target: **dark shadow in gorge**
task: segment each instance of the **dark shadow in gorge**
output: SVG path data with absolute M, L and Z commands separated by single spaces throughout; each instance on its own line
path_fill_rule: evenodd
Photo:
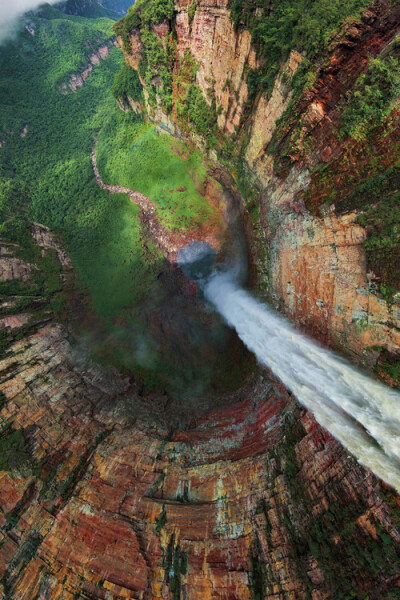
M 211 408 L 226 403 L 227 395 L 239 389 L 254 371 L 256 364 L 254 356 L 247 350 L 233 330 L 225 325 L 222 319 L 207 303 L 203 297 L 201 277 L 205 272 L 199 274 L 196 255 L 194 253 L 192 267 L 188 262 L 172 267 L 166 259 L 162 266 L 154 275 L 154 286 L 147 290 L 142 303 L 106 322 L 89 309 L 77 319 L 84 322 L 85 334 L 77 333 L 78 343 L 104 365 L 112 365 L 135 383 L 141 395 L 163 394 L 168 408 L 168 417 L 173 421 L 189 421 Z M 243 281 L 247 276 L 247 249 L 237 200 L 225 186 L 226 210 L 229 232 L 221 250 L 215 258 L 211 251 L 205 258 L 210 273 L 214 264 L 235 261 L 243 265 Z

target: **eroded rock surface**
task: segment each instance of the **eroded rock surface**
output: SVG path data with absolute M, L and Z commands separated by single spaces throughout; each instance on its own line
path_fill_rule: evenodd
M 8 345 L 0 363 L 0 598 L 102 599 L 249 599 L 254 597 L 296 599 L 337 597 L 337 592 L 382 600 L 399 585 L 399 497 L 362 467 L 294 400 L 272 374 L 261 369 L 238 391 L 185 424 L 170 419 L 169 399 L 159 394 L 143 394 L 129 378 L 93 363 L 84 349 L 71 343 L 66 326 L 32 311 L 28 330 L 21 314 L 13 315 L 16 339 Z M 46 229 L 38 239 L 47 239 L 50 234 Z
M 400 585 L 400 503 L 398 495 L 357 463 L 267 371 L 260 368 L 236 393 L 223 398 L 214 408 L 180 419 L 170 415 L 170 399 L 161 393 L 144 395 L 130 379 L 94 364 L 83 349 L 72 344 L 67 326 L 48 313 L 17 311 L 14 297 L 1 304 L 3 323 L 9 342 L 0 365 L 0 484 L 0 595 L 5 599 L 82 599 L 244 600 L 258 597 L 270 600 L 316 600 L 352 598 L 386 600 L 396 598 Z M 332 44 L 329 59 L 321 67 L 317 79 L 279 132 L 277 122 L 292 99 L 287 84 L 299 66 L 300 54 L 292 54 L 269 97 L 259 93 L 250 114 L 247 160 L 256 192 L 257 217 L 247 216 L 261 291 L 291 318 L 323 341 L 352 354 L 371 368 L 383 347 L 391 356 L 399 351 L 399 316 L 396 302 L 388 303 L 377 288 L 377 274 L 371 273 L 363 247 L 368 230 L 358 222 L 359 211 L 323 205 L 318 166 L 338 164 L 338 175 L 329 182 L 342 190 L 352 170 L 335 162 L 343 156 L 356 171 L 363 159 L 345 149 L 334 128 L 340 124 L 340 102 L 368 64 L 368 55 L 379 56 L 398 28 L 398 7 L 379 0 L 355 23 L 350 23 Z M 223 109 L 218 116 L 219 127 L 229 137 L 240 123 L 248 93 L 243 66 L 258 67 L 247 30 L 233 31 L 226 1 L 200 0 L 192 19 L 187 12 L 191 4 L 177 1 L 175 22 L 180 58 L 189 49 L 199 66 L 196 82 L 206 97 L 210 86 Z M 132 51 L 125 60 L 137 69 L 142 48 L 138 29 L 129 35 Z M 171 125 L 170 131 L 177 133 L 174 111 L 165 115 L 159 101 L 150 118 Z M 152 29 L 163 44 L 170 24 L 162 23 Z M 67 258 L 55 248 L 60 261 L 68 268 Z M 48 238 L 43 232 L 36 235 L 39 244 Z M 15 277 L 30 277 L 19 270 Z
M 68 82 L 63 82 L 60 87 L 61 93 L 66 94 L 70 91 L 72 92 L 76 92 L 78 88 L 82 87 L 89 77 L 94 68 L 92 67 L 99 65 L 101 61 L 105 60 L 108 57 L 110 49 L 112 46 L 112 41 L 111 41 L 98 47 L 97 50 L 88 56 L 88 65 L 80 72 L 75 72 L 70 75 Z
M 395 356 L 399 356 L 399 296 L 389 300 L 380 292 L 383 272 L 398 271 L 400 251 L 389 259 L 367 260 L 364 244 L 372 231 L 359 223 L 368 199 L 354 207 L 346 200 L 363 180 L 371 176 L 379 159 L 384 167 L 396 165 L 399 133 L 398 102 L 394 102 L 386 130 L 379 131 L 368 149 L 343 137 L 340 131 L 345 104 L 360 75 L 366 72 L 373 58 L 384 58 L 393 46 L 399 17 L 399 7 L 380 0 L 374 2 L 357 18 L 345 23 L 330 41 L 330 48 L 313 71 L 310 83 L 299 98 L 294 99 L 293 82 L 307 57 L 294 49 L 278 74 L 270 93 L 260 91 L 250 105 L 246 104 L 248 96 L 248 72 L 260 68 L 267 57 L 256 58 L 250 35 L 244 26 L 234 29 L 227 4 L 223 1 L 200 0 L 194 12 L 190 2 L 175 1 L 174 27 L 177 35 L 177 55 L 171 72 L 174 82 L 174 109 L 167 115 L 158 96 L 156 109 L 147 102 L 146 111 L 153 121 L 166 123 L 174 135 L 183 136 L 204 148 L 206 144 L 194 127 L 184 127 L 175 108 L 179 99 L 179 78 L 188 78 L 185 57 L 189 53 L 196 65 L 195 83 L 208 103 L 214 98 L 218 111 L 218 130 L 234 142 L 237 150 L 233 152 L 231 172 L 236 180 L 239 162 L 247 174 L 243 186 L 250 192 L 246 203 L 256 212 L 248 217 L 248 232 L 259 292 L 308 332 L 369 367 L 373 366 L 383 348 Z M 140 27 L 130 32 L 131 52 L 127 51 L 119 37 L 127 63 L 138 70 L 143 50 Z M 171 27 L 167 22 L 152 30 L 164 46 Z M 212 147 L 208 153 L 212 160 L 218 161 L 217 149 Z M 338 203 L 328 203 L 337 188 Z M 325 184 L 324 169 L 331 175 Z M 142 80 L 147 100 L 146 82 Z M 399 281 L 392 282 L 398 291 Z

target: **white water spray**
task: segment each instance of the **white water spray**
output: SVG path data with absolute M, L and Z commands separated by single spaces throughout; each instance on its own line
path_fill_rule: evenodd
M 235 328 L 240 338 L 255 355 L 261 363 L 269 367 L 294 394 L 301 403 L 314 414 L 318 422 L 346 447 L 361 463 L 400 492 L 400 393 L 381 384 L 361 373 L 343 359 L 320 346 L 296 330 L 292 325 L 238 286 L 231 273 L 214 274 L 205 286 L 205 295 L 213 303 L 229 325 Z

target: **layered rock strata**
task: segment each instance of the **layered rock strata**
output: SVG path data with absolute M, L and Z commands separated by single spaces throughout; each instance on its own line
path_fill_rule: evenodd
M 293 50 L 277 76 L 272 92 L 259 92 L 248 105 L 248 72 L 258 70 L 268 58 L 258 58 L 249 33 L 244 27 L 233 28 L 228 2 L 200 0 L 193 13 L 191 2 L 175 1 L 172 24 L 165 22 L 152 29 L 164 47 L 171 31 L 176 35 L 176 58 L 172 72 L 174 91 L 174 107 L 169 115 L 163 110 L 160 96 L 155 109 L 148 100 L 147 82 L 143 79 L 147 101 L 145 109 L 150 119 L 168 124 L 170 131 L 206 148 L 205 142 L 192 125 L 183 127 L 176 110 L 180 80 L 187 78 L 185 58 L 189 53 L 196 65 L 195 82 L 209 105 L 212 97 L 217 108 L 219 132 L 233 141 L 240 155 L 236 158 L 247 172 L 248 207 L 258 216 L 249 215 L 248 230 L 261 294 L 310 333 L 369 367 L 375 363 L 383 348 L 396 356 L 400 353 L 399 338 L 399 298 L 389 300 L 380 293 L 381 276 L 365 259 L 365 241 L 371 232 L 359 223 L 360 209 L 352 210 L 343 205 L 343 195 L 349 191 L 347 180 L 356 188 L 355 171 L 362 173 L 363 156 L 373 156 L 375 150 L 359 147 L 353 150 L 352 142 L 341 137 L 340 130 L 346 98 L 374 58 L 386 56 L 395 41 L 400 7 L 378 0 L 365 9 L 360 18 L 346 23 L 331 40 L 330 48 L 313 72 L 313 83 L 294 104 L 292 83 L 304 59 L 303 53 Z M 127 64 L 139 70 L 143 52 L 140 27 L 129 32 L 130 51 L 124 46 L 122 38 L 118 36 Z M 332 165 L 332 185 L 338 189 L 338 205 L 326 203 L 323 187 L 314 185 L 320 171 Z M 378 151 L 382 166 L 396 164 L 396 149 L 391 161 L 384 156 L 384 147 Z M 392 117 L 390 142 L 397 145 L 399 127 Z M 216 148 L 210 148 L 209 158 L 218 162 Z M 342 160 L 335 182 L 334 175 L 335 164 Z M 237 164 L 233 159 L 231 172 L 236 178 Z M 365 167 L 365 172 L 371 174 L 375 167 Z M 374 148 L 381 144 L 377 138 Z
M 82 347 L 72 345 L 66 327 L 33 309 L 28 328 L 20 329 L 22 314 L 15 312 L 13 338 L 0 361 L 0 507 L 0 597 L 4 599 L 177 599 L 310 599 L 354 597 L 391 598 L 399 584 L 400 507 L 397 496 L 361 466 L 294 400 L 272 374 L 262 369 L 238 391 L 182 427 L 170 418 L 167 397 L 155 394 L 144 396 L 130 379 L 94 364 Z M 64 256 L 48 230 L 42 229 L 36 238 L 45 239 Z
M 0 366 L 0 480 L 0 596 L 4 599 L 109 599 L 316 600 L 354 598 L 377 600 L 397 598 L 400 585 L 400 502 L 396 494 L 357 463 L 266 370 L 260 369 L 241 389 L 190 420 L 171 418 L 169 397 L 156 394 L 143 395 L 133 381 L 95 365 L 81 348 L 72 345 L 67 327 L 49 313 L 15 309 L 17 298 L 11 297 L 2 302 L 2 319 L 8 342 Z M 228 139 L 236 128 L 248 123 L 248 143 L 244 151 L 253 189 L 253 205 L 260 208 L 257 218 L 246 214 L 261 291 L 307 331 L 372 366 L 383 347 L 393 356 L 398 352 L 399 304 L 385 300 L 368 268 L 364 245 L 367 231 L 358 220 L 359 212 L 323 204 L 316 169 L 322 164 L 339 166 L 342 179 L 335 187 L 344 189 L 351 169 L 339 163 L 344 152 L 347 166 L 352 156 L 331 128 L 340 124 L 340 101 L 368 65 L 369 55 L 379 56 L 393 38 L 398 24 L 398 8 L 379 0 L 333 42 L 328 61 L 322 65 L 315 83 L 297 106 L 292 120 L 279 131 L 277 122 L 293 98 L 289 84 L 301 64 L 301 53 L 293 52 L 277 79 L 271 96 L 259 93 L 249 114 L 243 111 L 248 96 L 245 62 L 252 68 L 259 67 L 248 31 L 234 31 L 226 1 L 200 1 L 191 17 L 188 3 L 176 2 L 174 22 L 180 60 L 188 50 L 198 64 L 196 83 L 207 98 L 210 86 L 222 110 L 218 116 L 219 128 Z M 189 135 L 177 126 L 174 111 L 165 115 L 160 104 L 146 107 L 153 119 L 169 123 L 174 134 Z M 125 60 L 138 69 L 142 49 L 139 30 L 130 32 L 131 52 Z M 36 266 L 24 263 L 9 269 L 3 279 L 35 277 Z M 153 31 L 164 44 L 170 23 L 160 23 Z M 6 246 L 6 260 L 16 259 L 16 251 Z M 54 249 L 62 263 L 64 254 L 59 245 Z M 225 182 L 230 182 L 229 174 L 218 165 Z M 174 77 L 178 77 L 180 61 L 176 59 Z M 63 277 L 69 267 L 65 261 L 61 269 Z

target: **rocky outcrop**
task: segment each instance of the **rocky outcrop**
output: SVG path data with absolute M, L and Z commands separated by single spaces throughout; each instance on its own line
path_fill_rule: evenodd
M 13 251 L 15 248 L 13 244 L 3 244 L 0 247 L 0 282 L 4 282 L 12 280 L 18 280 L 27 281 L 30 277 L 33 266 L 25 261 L 16 257 L 15 256 Z
M 49 228 L 41 224 L 33 223 L 31 231 L 33 239 L 40 248 L 43 256 L 48 250 L 53 250 L 56 252 L 58 260 L 62 268 L 67 270 L 72 268 L 72 263 L 70 258 L 63 247 L 55 237 Z
M 14 280 L 19 280 L 25 282 L 29 281 L 32 275 L 32 271 L 38 270 L 36 266 L 16 256 L 20 249 L 17 244 L 11 243 L 0 242 L 0 282 L 4 282 Z M 72 264 L 70 259 L 63 248 L 55 238 L 51 231 L 46 227 L 37 223 L 33 223 L 31 227 L 31 234 L 36 244 L 40 247 L 42 256 L 44 256 L 48 250 L 54 250 L 62 268 L 67 270 L 72 268 Z
M 88 57 L 89 62 L 85 69 L 78 73 L 71 73 L 68 82 L 63 82 L 60 87 L 61 93 L 66 94 L 68 93 L 68 89 L 73 92 L 76 92 L 78 88 L 82 87 L 90 75 L 94 66 L 100 65 L 100 61 L 107 59 L 112 42 L 107 43 L 102 45 Z
M 250 133 L 249 142 L 246 149 L 246 160 L 251 168 L 261 179 L 267 168 L 272 169 L 272 163 L 271 156 L 269 162 L 265 157 L 265 151 L 272 138 L 273 134 L 276 129 L 278 121 L 288 107 L 293 94 L 290 88 L 290 82 L 296 73 L 304 56 L 293 50 L 288 61 L 282 69 L 276 80 L 271 97 L 264 93 L 259 98 L 250 127 Z
M 367 273 L 363 244 L 366 238 L 366 230 L 357 224 L 354 212 L 338 217 L 333 214 L 320 219 L 311 216 L 291 214 L 284 219 L 276 235 L 270 256 L 272 271 L 271 285 L 277 302 L 281 301 L 285 312 L 315 336 L 329 345 L 345 348 L 357 360 L 370 367 L 374 365 L 384 344 L 391 353 L 399 352 L 400 345 L 400 304 L 389 304 L 376 294 L 376 282 L 372 273 Z
M 118 97 L 117 102 L 120 109 L 126 112 L 131 110 L 137 114 L 141 114 L 142 110 L 141 106 L 139 102 L 133 99 L 128 95 L 126 98 L 120 99 Z
M 204 93 L 204 98 L 209 99 L 213 94 L 219 109 L 218 124 L 220 129 L 230 134 L 239 126 L 248 95 L 245 73 L 245 68 L 254 69 L 257 65 L 256 54 L 251 45 L 251 36 L 247 30 L 236 32 L 230 17 L 229 3 L 224 0 L 208 0 L 198 3 L 192 21 L 188 12 L 190 4 L 189 0 L 180 0 L 175 4 L 176 16 L 175 24 L 177 39 L 177 46 L 179 55 L 182 59 L 188 49 L 198 65 L 196 76 L 196 82 Z
M 196 83 L 202 91 L 207 102 L 211 103 L 211 97 L 215 98 L 218 109 L 218 126 L 228 134 L 232 134 L 239 125 L 247 101 L 248 91 L 246 80 L 246 69 L 253 69 L 257 67 L 256 51 L 251 46 L 251 35 L 246 29 L 238 33 L 234 29 L 231 19 L 227 0 L 198 2 L 193 19 L 188 16 L 189 0 L 183 0 L 175 3 L 176 16 L 174 24 L 177 40 L 175 74 L 179 75 L 179 65 L 188 50 L 197 63 Z M 129 36 L 131 51 L 124 56 L 128 64 L 137 71 L 143 48 L 139 32 L 135 29 Z M 166 22 L 152 28 L 154 32 L 164 45 L 169 28 Z M 147 104 L 148 112 L 154 119 L 153 108 Z M 117 37 L 119 44 L 123 45 L 121 37 Z M 161 116 L 155 120 L 160 121 Z
M 5 600 L 20 598 L 67 600 L 101 599 L 224 600 L 316 600 L 353 598 L 387 600 L 397 597 L 400 584 L 400 504 L 398 495 L 356 462 L 266 369 L 258 368 L 237 392 L 204 402 L 202 411 L 194 409 L 204 398 L 177 403 L 162 393 L 146 393 L 130 378 L 92 362 L 86 350 L 71 340 L 68 322 L 60 323 L 46 306 L 18 308 L 14 296 L 1 303 L 2 330 L 8 335 L 0 366 L 0 597 Z M 329 345 L 340 347 L 371 368 L 383 347 L 392 355 L 398 351 L 398 304 L 385 301 L 368 266 L 364 245 L 369 230 L 359 222 L 360 209 L 335 210 L 331 202 L 322 207 L 318 166 L 332 164 L 348 183 L 349 170 L 339 162 L 344 147 L 329 127 L 339 119 L 338 103 L 366 64 L 366 52 L 380 53 L 399 22 L 383 1 L 332 45 L 330 62 L 323 65 L 314 87 L 300 100 L 290 121 L 278 121 L 295 97 L 289 85 L 302 58 L 294 51 L 269 96 L 260 92 L 248 113 L 243 112 L 247 94 L 244 63 L 257 66 L 248 31 L 234 31 L 225 1 L 200 0 L 194 12 L 182 2 L 176 4 L 177 51 L 181 59 L 188 49 L 198 62 L 196 82 L 207 98 L 208 87 L 222 108 L 217 119 L 226 137 L 248 120 L 248 142 L 245 155 L 251 186 L 246 217 L 260 290 L 295 321 Z M 55 251 L 64 273 L 71 267 L 67 256 L 45 227 L 35 226 L 33 235 L 44 251 Z M 125 59 L 137 68 L 141 50 L 138 30 L 130 33 L 132 53 Z M 165 115 L 160 99 L 151 118 L 164 120 L 178 133 L 173 111 Z M 167 24 L 162 23 L 152 30 L 166 44 Z M 226 186 L 233 182 L 226 169 L 217 165 Z M 162 321 L 164 336 L 176 325 Z M 174 61 L 175 77 L 179 76 L 180 60 Z M 29 273 L 14 273 L 29 282 Z M 335 177 L 336 189 L 346 187 Z M 343 164 L 353 164 L 347 152 Z M 219 77 L 211 75 L 211 63 Z
M 26 124 L 23 129 L 21 133 L 20 132 L 20 137 L 23 138 L 25 138 L 28 132 L 29 128 L 28 124 Z
M 316 81 L 291 109 L 292 113 L 286 115 L 285 125 L 270 147 L 271 136 L 266 136 L 258 155 L 253 152 L 255 131 L 269 131 L 268 116 L 262 123 L 258 118 L 263 101 L 260 97 L 253 119 L 252 134 L 246 152 L 249 167 L 260 184 L 261 227 L 267 234 L 268 253 L 256 261 L 264 277 L 270 299 L 292 319 L 321 340 L 352 355 L 353 359 L 372 367 L 383 347 L 399 356 L 399 303 L 389 301 L 379 293 L 381 279 L 368 263 L 365 252 L 365 242 L 372 231 L 360 226 L 361 209 L 342 199 L 347 193 L 350 197 L 358 185 L 357 176 L 349 177 L 349 170 L 367 178 L 373 170 L 363 165 L 375 151 L 358 148 L 350 157 L 348 148 L 353 148 L 355 142 L 343 139 L 340 130 L 345 102 L 360 74 L 367 70 L 371 57 L 386 55 L 396 30 L 398 7 L 389 10 L 386 2 L 375 2 L 358 21 L 347 24 L 335 38 L 330 54 L 317 72 Z M 279 105 L 281 81 L 278 76 L 265 115 Z M 318 175 L 331 163 L 332 168 L 330 181 Z M 382 171 L 387 167 L 383 148 L 378 154 Z M 398 131 L 391 121 L 392 138 L 397 139 Z M 329 196 L 333 199 L 327 206 L 325 198 Z M 396 257 L 387 256 L 389 265 Z M 258 258 L 264 253 L 256 250 Z
M 339 589 L 380 599 L 399 582 L 398 544 L 400 536 L 396 498 L 358 464 L 304 409 L 300 409 L 268 372 L 261 373 L 241 391 L 242 398 L 228 397 L 224 406 L 211 410 L 188 428 L 169 431 L 168 418 L 158 398 L 141 397 L 131 384 L 114 373 L 101 371 L 80 351 L 71 347 L 62 326 L 50 323 L 9 348 L 10 356 L 1 362 L 2 426 L 1 444 L 14 435 L 21 440 L 17 453 L 2 450 L 0 568 L 2 597 L 101 598 L 140 598 L 243 599 L 256 597 L 297 599 L 333 597 Z

